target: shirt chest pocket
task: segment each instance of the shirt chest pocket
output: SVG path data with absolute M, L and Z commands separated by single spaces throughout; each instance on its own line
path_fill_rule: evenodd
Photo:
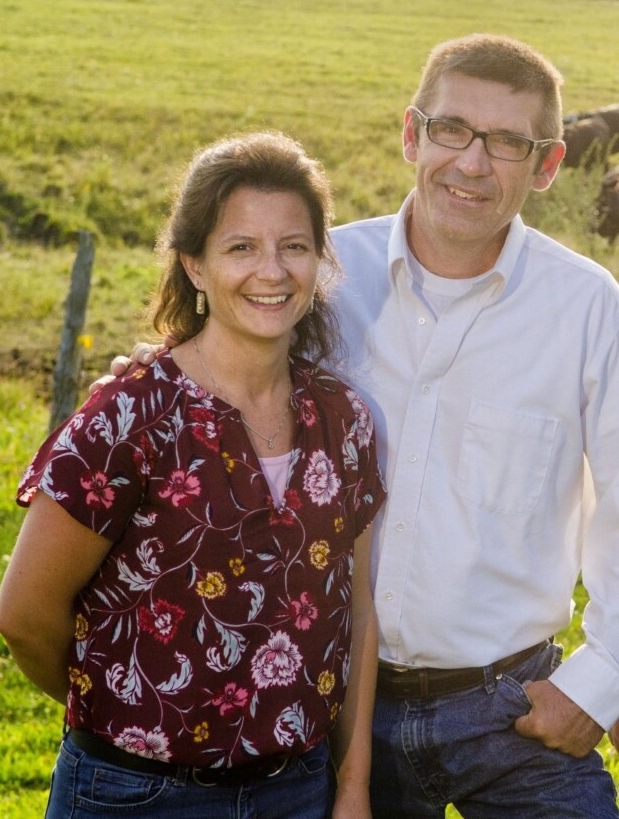
M 457 481 L 458 491 L 461 497 L 469 503 L 493 511 L 508 514 L 524 514 L 532 511 L 539 499 L 546 479 L 559 424 L 557 419 L 532 415 L 508 410 L 480 402 L 472 402 L 470 408 L 462 443 Z

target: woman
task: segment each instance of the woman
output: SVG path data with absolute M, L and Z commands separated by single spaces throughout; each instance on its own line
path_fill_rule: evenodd
M 22 670 L 49 695 L 66 704 L 66 730 L 52 781 L 47 819 L 91 817 L 99 812 L 138 817 L 366 817 L 377 628 L 368 583 L 369 525 L 385 495 L 376 462 L 371 417 L 355 393 L 299 352 L 320 360 L 336 343 L 335 325 L 325 300 L 323 275 L 334 266 L 326 235 L 331 209 L 330 189 L 321 168 L 296 143 L 280 134 L 260 133 L 218 142 L 195 157 L 158 246 L 166 263 L 153 309 L 154 326 L 182 343 L 98 392 L 45 442 L 19 483 L 18 502 L 30 506 L 0 593 L 0 628 Z M 337 774 L 335 805 L 330 792 L 328 735 Z

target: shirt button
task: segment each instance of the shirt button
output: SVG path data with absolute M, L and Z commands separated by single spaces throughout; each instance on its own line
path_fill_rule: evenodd
M 385 599 L 388 601 L 390 601 L 394 599 L 394 595 L 392 592 L 389 592 L 385 593 Z
M 413 464 L 417 462 L 418 458 L 419 457 L 415 454 L 411 454 L 410 456 L 409 454 L 409 462 Z
M 400 522 L 395 527 L 398 532 L 401 532 L 405 530 L 405 526 L 404 523 Z
M 426 384 L 422 386 L 421 391 L 424 395 L 427 395 L 430 391 L 430 387 Z
M 424 325 L 426 322 L 426 318 L 424 317 L 420 317 L 418 320 L 418 324 L 420 325 Z

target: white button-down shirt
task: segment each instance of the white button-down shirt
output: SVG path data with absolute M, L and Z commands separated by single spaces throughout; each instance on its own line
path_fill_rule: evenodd
M 345 273 L 336 301 L 350 357 L 349 376 L 373 410 L 389 497 L 376 522 L 373 569 L 382 658 L 400 663 L 443 668 L 483 666 L 543 640 L 569 624 L 573 589 L 580 570 L 591 600 L 585 616 L 586 644 L 556 671 L 551 680 L 605 728 L 619 715 L 619 287 L 608 271 L 515 220 L 495 268 L 450 301 L 437 318 L 419 294 L 419 275 L 406 248 L 405 216 L 410 196 L 396 215 L 336 227 L 332 236 Z M 593 519 L 589 517 L 585 457 L 592 475 L 597 503 Z

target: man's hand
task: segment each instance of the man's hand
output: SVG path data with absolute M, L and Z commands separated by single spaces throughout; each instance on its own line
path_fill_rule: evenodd
M 531 682 L 525 690 L 532 704 L 531 710 L 527 715 L 519 717 L 515 723 L 515 729 L 522 736 L 538 740 L 548 747 L 559 750 L 565 753 L 578 758 L 586 756 L 598 744 L 604 733 L 603 728 L 598 724 L 549 680 Z
M 159 345 L 154 345 L 144 342 L 140 342 L 134 346 L 130 357 L 122 356 L 116 356 L 112 361 L 110 366 L 111 374 L 102 376 L 94 382 L 89 385 L 89 394 L 92 395 L 103 386 L 111 381 L 116 377 L 124 375 L 131 365 L 135 363 L 146 365 L 150 364 L 155 358 L 158 352 L 165 347 L 174 347 L 177 343 L 172 337 L 167 336 L 164 343 Z

